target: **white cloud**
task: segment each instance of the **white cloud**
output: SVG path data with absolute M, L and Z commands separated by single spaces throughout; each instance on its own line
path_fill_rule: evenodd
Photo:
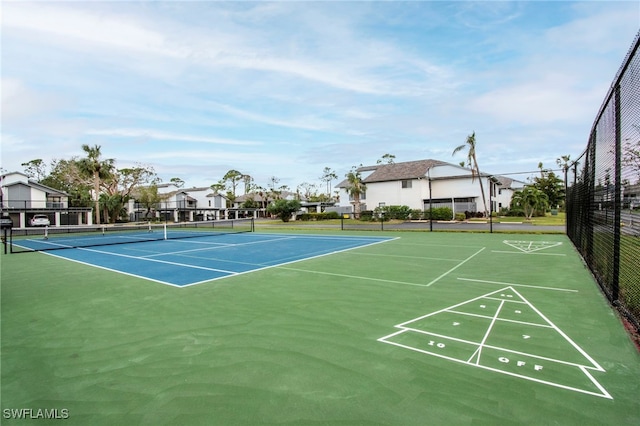
M 639 6 L 630 2 L 531 2 L 517 3 L 491 2 L 311 2 L 4 2 L 2 22 L 3 42 L 3 156 L 18 165 L 40 155 L 43 159 L 80 154 L 81 143 L 102 144 L 106 157 L 154 161 L 157 168 L 211 178 L 233 167 L 258 176 L 287 175 L 293 182 L 314 180 L 325 166 L 335 167 L 341 177 L 352 165 L 373 163 L 387 151 L 398 156 L 398 162 L 430 157 L 456 163 L 450 152 L 476 129 L 486 163 L 524 168 L 535 157 L 554 158 L 586 142 L 590 125 L 638 25 Z
M 141 129 L 120 128 L 116 129 L 93 129 L 85 131 L 87 135 L 100 136 L 111 136 L 121 138 L 136 138 L 158 140 L 173 141 L 228 145 L 241 146 L 253 146 L 262 145 L 263 143 L 259 141 L 252 141 L 220 138 L 167 132 L 163 132 L 150 129 Z
M 3 126 L 8 126 L 16 122 L 33 119 L 37 116 L 47 113 L 54 113 L 63 107 L 68 105 L 69 101 L 54 93 L 36 90 L 27 86 L 23 81 L 17 79 L 7 78 L 2 78 L 1 83 L 1 100 L 2 122 Z

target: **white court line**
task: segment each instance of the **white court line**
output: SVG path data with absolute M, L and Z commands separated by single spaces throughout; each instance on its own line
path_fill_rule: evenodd
M 150 259 L 146 257 L 134 256 L 124 254 L 107 252 L 95 249 L 83 248 L 77 248 L 80 250 L 121 257 L 151 262 L 166 264 L 188 268 L 193 269 L 197 269 L 224 273 L 233 275 L 238 273 L 234 271 L 229 271 L 221 269 L 204 267 L 193 265 L 175 262 L 164 261 L 155 259 Z M 67 257 L 59 256 L 65 258 Z
M 534 306 L 529 302 L 516 290 L 512 289 L 521 299 L 525 300 L 531 309 L 532 309 L 551 326 L 582 355 L 591 362 L 596 370 L 604 372 L 605 370 L 592 358 L 580 347 L 571 339 L 559 328 L 553 323 L 541 312 Z
M 528 255 L 532 255 L 553 256 L 566 256 L 566 254 L 554 253 L 542 253 L 534 252 L 514 251 L 504 251 L 492 250 L 492 253 L 511 254 Z
M 494 281 L 474 279 L 462 278 L 456 278 L 459 280 L 464 281 L 484 283 L 491 284 L 503 285 L 512 286 L 525 287 L 537 289 L 557 291 L 570 292 L 576 292 L 574 293 L 580 292 L 577 290 L 560 288 L 529 285 L 509 283 Z
M 155 253 L 150 255 L 140 256 L 146 258 L 157 256 L 174 255 L 178 255 L 184 253 L 203 251 L 217 250 L 232 247 L 237 247 L 257 244 L 270 243 L 275 241 L 279 241 L 291 239 L 292 238 L 277 238 L 279 239 L 264 240 L 241 243 L 229 244 L 231 243 L 221 243 L 196 241 L 180 240 L 166 240 L 168 241 L 177 243 L 200 244 L 205 244 L 210 246 L 201 248 L 168 252 Z
M 484 247 L 457 265 L 438 277 L 426 285 L 428 287 L 430 286 L 455 270 L 464 264 L 483 251 L 487 247 Z
M 437 258 L 417 256 L 395 255 L 386 254 L 368 253 L 359 253 L 355 252 L 350 254 L 362 256 L 368 256 L 389 257 L 402 258 L 413 259 L 428 260 L 443 261 L 460 262 L 463 261 L 459 259 L 441 258 Z
M 535 378 L 487 366 L 472 364 L 459 359 L 442 355 L 435 352 L 431 352 L 395 342 L 383 340 L 392 336 L 392 335 L 379 339 L 378 341 L 396 346 L 417 352 L 460 363 L 506 375 L 556 387 L 563 389 L 585 394 L 610 399 L 614 399 L 595 379 L 586 369 L 586 367 L 578 366 L 583 372 L 594 384 L 602 393 L 602 394 L 570 386 L 564 385 L 549 381 Z
M 427 285 L 422 284 L 391 280 L 359 276 L 343 274 L 327 272 L 310 270 L 280 266 L 276 265 L 276 267 L 283 269 L 301 272 L 323 275 L 335 276 L 344 278 L 348 278 L 360 280 L 366 280 L 386 283 L 407 285 L 424 287 Z
M 112 272 L 123 274 L 129 276 L 146 280 L 179 288 L 183 286 L 151 278 L 146 276 L 125 272 L 120 270 L 106 267 L 87 262 L 82 261 L 61 256 L 57 254 L 43 251 L 40 253 L 50 256 L 54 257 L 68 261 L 75 262 L 84 265 Z
M 593 376 L 589 370 L 606 371 L 572 340 L 518 292 L 514 288 L 509 288 L 516 295 L 545 321 L 548 327 L 554 330 L 587 360 L 593 365 L 590 366 L 515 350 L 486 344 L 486 337 L 491 330 L 490 326 L 483 341 L 474 353 L 467 361 L 450 356 L 391 341 L 389 339 L 407 332 L 415 332 L 460 342 L 476 345 L 477 343 L 469 342 L 465 340 L 409 327 L 407 325 L 427 317 L 446 311 L 451 312 L 455 308 L 462 305 L 485 297 L 489 297 L 505 289 L 498 290 L 487 294 L 423 316 L 396 325 L 400 330 L 378 339 L 378 341 L 433 356 L 499 373 L 585 394 L 611 399 L 614 399 L 606 390 Z M 583 388 L 579 388 L 515 373 L 481 364 L 480 354 L 483 348 L 503 351 L 508 353 L 517 354 L 560 364 L 577 367 L 601 393 L 594 392 Z M 495 322 L 499 312 L 505 303 L 511 303 L 515 301 L 500 299 L 501 303 L 493 318 L 492 327 Z
M 481 352 L 486 343 L 487 340 L 505 302 L 505 300 L 501 300 L 500 304 L 497 308 L 490 324 L 488 327 L 486 332 L 476 351 L 472 355 L 467 362 L 471 362 L 472 359 L 477 355 L 477 359 L 475 363 L 476 365 L 480 365 Z
M 553 328 L 547 325 L 532 323 L 524 321 L 513 320 L 504 318 L 497 319 L 501 322 L 504 322 L 517 324 L 537 327 L 546 328 Z M 490 319 L 491 317 L 486 315 L 482 315 L 465 312 L 452 310 L 446 312 L 448 312 L 459 315 L 464 315 L 473 317 L 486 319 Z M 509 301 L 509 303 L 517 303 L 514 301 Z M 502 301 L 504 299 L 493 299 Z M 523 302 L 516 302 L 519 303 L 525 303 Z

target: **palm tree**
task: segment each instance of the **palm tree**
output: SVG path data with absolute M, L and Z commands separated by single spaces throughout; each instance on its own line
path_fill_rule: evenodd
M 522 207 L 526 217 L 529 221 L 535 212 L 539 210 L 545 211 L 549 204 L 549 200 L 547 194 L 535 187 L 531 186 L 526 186 L 523 190 L 515 192 L 512 199 L 512 204 Z
M 467 149 L 467 165 L 471 168 L 472 174 L 472 182 L 474 181 L 477 175 L 479 181 L 481 192 L 482 199 L 483 203 L 483 210 L 486 217 L 487 215 L 487 206 L 485 194 L 484 189 L 482 182 L 480 178 L 480 172 L 479 167 L 477 162 L 476 151 L 476 146 L 475 131 L 472 134 L 468 136 L 466 142 L 453 150 L 452 156 L 459 152 L 463 150 Z
M 348 193 L 353 199 L 352 203 L 354 206 L 354 215 L 357 220 L 360 216 L 361 208 L 360 196 L 366 192 L 366 186 L 363 182 L 360 174 L 354 167 L 346 176 L 348 183 L 348 185 L 346 189 Z
M 101 148 L 98 144 L 92 147 L 83 143 L 82 147 L 83 151 L 87 154 L 87 158 L 84 158 L 78 161 L 78 165 L 82 173 L 92 178 L 93 184 L 95 206 L 96 218 L 96 223 L 100 225 L 100 202 L 99 197 L 101 180 L 109 177 L 114 165 L 114 159 L 101 160 Z

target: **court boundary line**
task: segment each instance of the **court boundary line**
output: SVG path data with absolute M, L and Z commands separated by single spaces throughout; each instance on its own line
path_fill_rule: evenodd
M 479 254 L 486 249 L 486 247 L 482 247 L 482 248 L 467 258 L 457 265 L 441 275 L 430 282 L 426 285 L 426 287 L 430 287 L 430 286 L 451 273 Z

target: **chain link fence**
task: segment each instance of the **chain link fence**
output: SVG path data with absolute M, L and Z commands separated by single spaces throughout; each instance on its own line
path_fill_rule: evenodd
M 591 270 L 607 297 L 633 325 L 640 333 L 640 98 L 640 35 L 639 31 L 616 77 L 593 125 L 587 147 L 583 154 L 567 168 L 567 233 Z

